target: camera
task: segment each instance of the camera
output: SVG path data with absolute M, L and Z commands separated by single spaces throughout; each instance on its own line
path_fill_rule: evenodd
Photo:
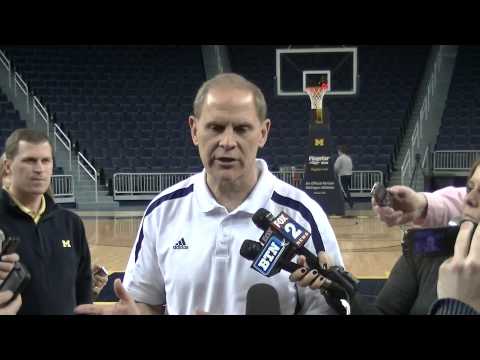
M 373 186 L 371 191 L 371 195 L 379 206 L 383 207 L 387 206 L 391 208 L 393 203 L 392 196 L 386 189 L 384 185 L 378 182 L 376 182 Z
M 105 267 L 101 266 L 99 266 L 99 268 L 95 271 L 93 275 L 99 275 L 103 277 L 107 276 L 108 274 L 108 272 Z
M 18 237 L 11 237 L 2 242 L 2 246 L 0 254 L 0 258 L 2 256 L 11 254 L 15 252 L 18 245 L 20 241 Z
M 404 255 L 417 256 L 453 256 L 456 239 L 461 226 L 457 225 L 453 226 L 434 228 L 428 228 L 410 229 L 406 231 L 402 244 L 402 248 Z
M 6 234 L 4 230 L 0 229 L 0 257 L 14 253 L 20 241 L 20 237 L 13 236 Z
M 22 293 L 28 284 L 31 278 L 31 276 L 29 272 L 25 266 L 19 262 L 16 262 L 13 269 L 10 272 L 5 280 L 1 283 L 0 287 L 0 291 L 5 291 L 9 290 L 13 292 L 13 296 L 10 302 L 14 300 L 18 294 Z

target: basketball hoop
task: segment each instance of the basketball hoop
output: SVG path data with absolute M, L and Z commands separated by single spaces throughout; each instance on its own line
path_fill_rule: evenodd
M 327 82 L 323 82 L 320 86 L 316 86 L 308 87 L 305 90 L 308 94 L 310 98 L 311 102 L 311 109 L 322 109 L 322 104 L 324 95 L 325 95 L 328 90 L 328 84 Z

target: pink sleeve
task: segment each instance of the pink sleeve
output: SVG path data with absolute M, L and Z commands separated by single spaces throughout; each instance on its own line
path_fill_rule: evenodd
M 446 226 L 450 220 L 454 217 L 461 215 L 463 207 L 464 200 L 466 196 L 466 187 L 459 188 L 450 186 L 449 187 L 443 188 L 432 193 L 423 193 L 426 197 L 428 205 L 426 217 L 421 221 L 415 223 L 424 227 L 437 227 Z

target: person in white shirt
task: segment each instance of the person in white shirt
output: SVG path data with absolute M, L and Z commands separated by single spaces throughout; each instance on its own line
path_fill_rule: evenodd
M 354 205 L 350 192 L 353 166 L 351 157 L 347 153 L 347 149 L 346 145 L 339 145 L 337 148 L 338 156 L 334 164 L 334 169 L 335 173 L 340 185 L 345 199 L 348 203 L 351 209 Z
M 344 265 L 333 230 L 323 209 L 304 192 L 276 178 L 269 170 L 265 161 L 256 158 L 258 149 L 265 146 L 272 121 L 266 117 L 266 103 L 262 93 L 258 87 L 241 76 L 234 74 L 220 74 L 201 85 L 194 102 L 194 114 L 188 118 L 193 142 L 197 147 L 204 167 L 203 171 L 163 191 L 147 207 L 129 260 L 122 285 L 118 279 L 113 286 L 121 302 L 111 306 L 79 306 L 75 312 L 86 314 L 159 314 L 165 305 L 167 314 L 245 314 L 247 293 L 250 287 L 258 283 L 265 283 L 274 287 L 279 295 L 281 314 L 335 314 L 319 291 L 298 287 L 288 279 L 290 274 L 284 271 L 270 278 L 264 277 L 250 268 L 252 262 L 240 256 L 240 248 L 245 239 L 258 240 L 263 232 L 252 223 L 252 215 L 261 207 L 276 215 L 282 210 L 313 234 L 305 246 L 314 253 L 328 252 L 336 265 Z

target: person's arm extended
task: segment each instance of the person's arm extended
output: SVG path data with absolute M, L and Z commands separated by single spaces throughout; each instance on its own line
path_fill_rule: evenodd
M 386 190 L 391 194 L 393 203 L 392 207 L 384 206 L 379 206 L 372 196 L 372 207 L 374 211 L 378 216 L 380 220 L 390 226 L 401 225 L 412 222 L 416 225 L 426 227 L 435 227 L 446 226 L 449 220 L 461 214 L 466 193 L 466 188 L 447 187 L 431 193 L 417 192 L 407 186 L 395 185 Z
M 461 214 L 466 194 L 466 187 L 460 187 L 460 188 L 449 186 L 450 187 L 443 188 L 432 193 L 421 193 L 427 198 L 427 207 L 423 217 L 419 218 L 413 222 L 417 225 L 420 225 L 424 227 L 432 227 L 447 226 L 449 220 Z

